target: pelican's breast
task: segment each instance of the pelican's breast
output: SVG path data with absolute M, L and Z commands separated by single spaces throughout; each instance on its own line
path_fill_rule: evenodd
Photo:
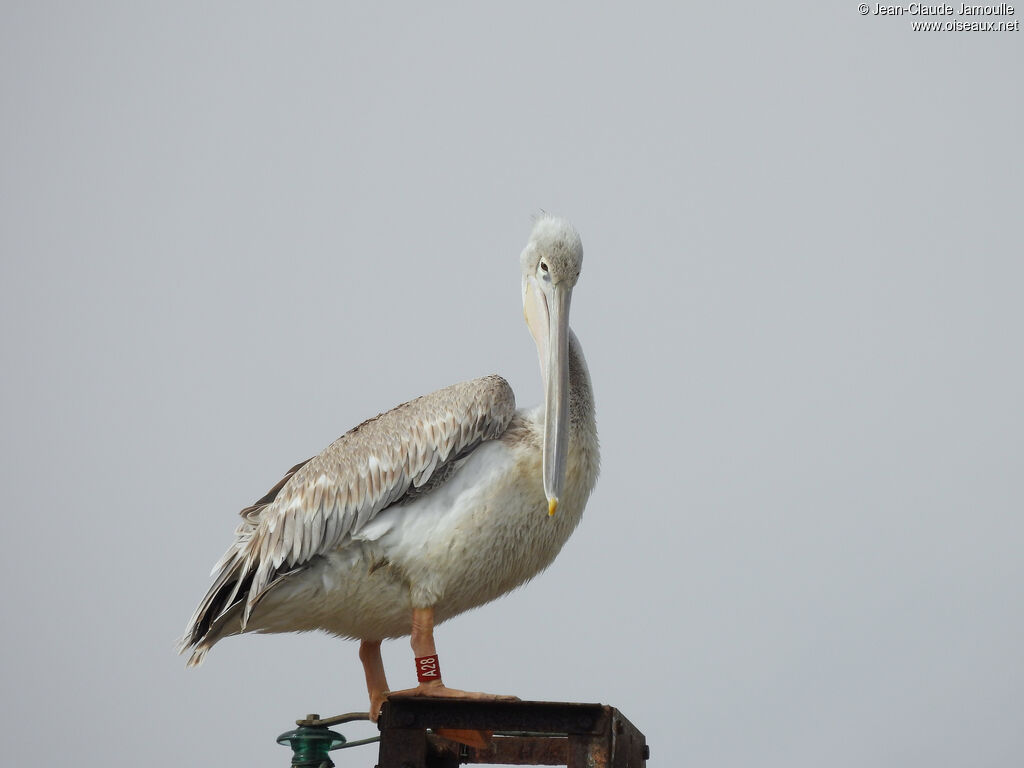
M 545 507 L 538 456 L 521 446 L 495 441 L 480 446 L 444 485 L 412 503 L 388 510 L 366 536 L 378 536 L 376 543 L 383 555 L 410 583 L 412 604 L 422 607 L 434 605 L 437 611 L 449 616 L 496 597 L 529 577 L 517 578 L 518 573 L 529 568 L 524 556 L 529 554 L 530 519 L 539 520 Z

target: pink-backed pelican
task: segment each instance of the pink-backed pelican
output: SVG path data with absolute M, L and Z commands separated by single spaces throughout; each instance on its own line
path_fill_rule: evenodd
M 501 596 L 534 577 L 551 563 L 578 524 L 598 474 L 599 454 L 591 384 L 581 347 L 568 324 L 571 293 L 579 277 L 583 254 L 580 236 L 566 220 L 544 214 L 537 220 L 521 257 L 524 316 L 539 353 L 545 392 L 543 407 L 517 411 L 511 386 L 497 374 L 457 384 L 396 407 L 353 428 L 318 455 L 293 467 L 266 495 L 244 510 L 232 545 L 213 569 L 214 582 L 192 617 L 179 649 L 192 652 L 187 665 L 198 665 L 219 639 L 245 632 L 284 632 L 320 629 L 341 637 L 358 639 L 373 719 L 389 692 L 380 652 L 381 640 L 410 635 L 420 684 L 400 694 L 445 697 L 490 698 L 494 696 L 447 688 L 440 677 L 433 625 Z

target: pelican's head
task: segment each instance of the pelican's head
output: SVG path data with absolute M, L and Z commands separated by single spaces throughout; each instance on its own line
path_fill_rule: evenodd
M 536 222 L 527 245 L 521 256 L 524 315 L 537 347 L 545 383 L 545 419 L 543 461 L 543 482 L 551 516 L 555 513 L 565 481 L 568 446 L 568 317 L 572 290 L 579 277 L 583 255 L 580 236 L 567 220 L 544 214 Z

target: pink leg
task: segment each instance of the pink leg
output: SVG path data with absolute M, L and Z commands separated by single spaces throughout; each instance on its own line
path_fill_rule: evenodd
M 420 658 L 437 654 L 433 635 L 434 621 L 434 608 L 413 608 L 411 644 L 415 658 Z M 439 679 L 419 683 L 417 687 L 389 694 L 395 696 L 420 696 L 444 698 L 463 698 L 493 700 L 518 700 L 513 696 L 505 696 L 465 691 L 449 688 Z
M 371 721 L 376 722 L 382 705 L 389 692 L 380 651 L 381 641 L 373 641 L 363 640 L 360 645 L 359 654 L 364 670 L 370 701 L 369 713 Z

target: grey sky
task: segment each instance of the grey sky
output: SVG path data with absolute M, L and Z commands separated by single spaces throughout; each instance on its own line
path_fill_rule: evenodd
M 35 762 L 41 733 L 65 726 L 69 735 L 46 749 L 83 768 L 145 757 L 147 764 L 287 765 L 287 752 L 272 740 L 305 712 L 333 713 L 366 707 L 356 645 L 320 636 L 241 637 L 217 645 L 201 669 L 187 671 L 172 649 L 234 529 L 237 511 L 267 490 L 285 470 L 369 415 L 457 380 L 500 371 L 526 406 L 541 397 L 536 355 L 520 314 L 518 256 L 539 208 L 570 217 L 582 234 L 587 256 L 571 316 L 594 377 L 604 470 L 581 527 L 550 571 L 516 594 L 442 626 L 436 638 L 450 684 L 541 699 L 600 701 L 619 707 L 649 737 L 656 766 L 1005 766 L 1018 762 L 1024 746 L 1024 480 L 1021 95 L 1022 33 L 911 32 L 911 19 L 860 15 L 853 3 L 715 3 L 594 9 L 593 4 L 400 4 L 387 9 L 346 4 L 5 4 L 0 14 L 0 259 L 4 516 L 2 698 L 5 763 Z M 384 648 L 392 685 L 413 683 L 407 642 Z M 339 766 L 373 765 L 373 751 L 341 755 Z

